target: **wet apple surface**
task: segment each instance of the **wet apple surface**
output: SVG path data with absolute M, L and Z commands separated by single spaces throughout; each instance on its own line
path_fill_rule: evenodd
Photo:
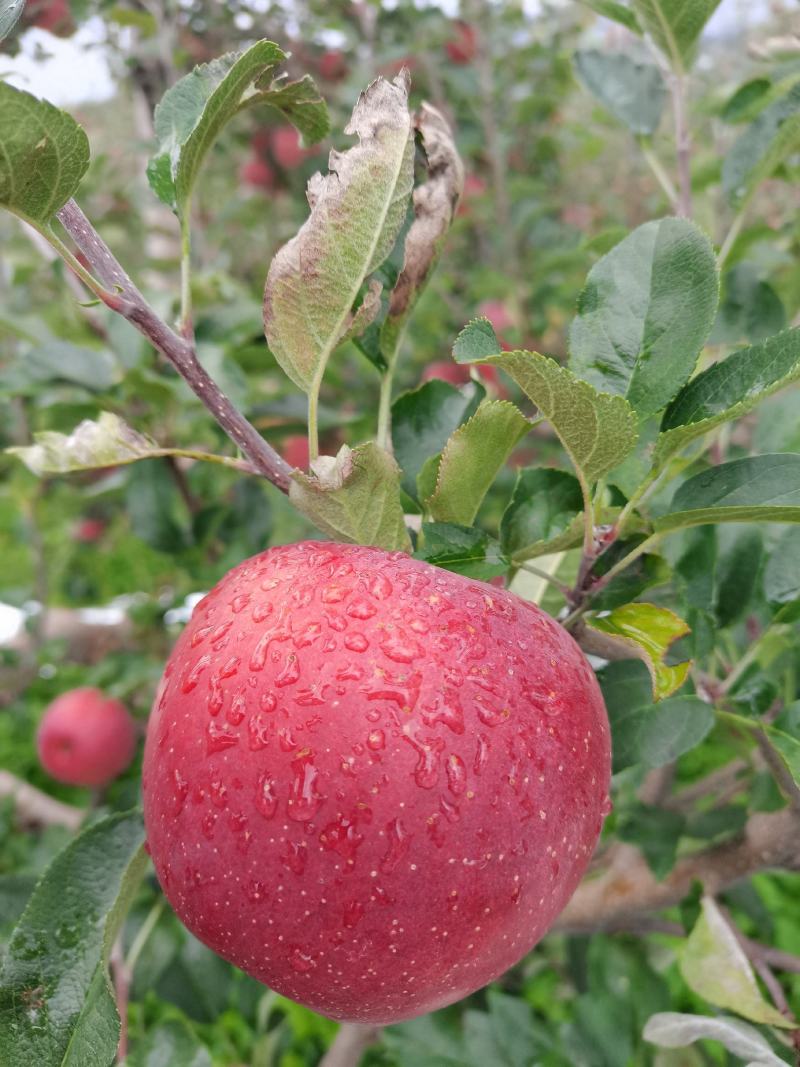
M 348 545 L 308 542 L 268 550 L 233 569 L 196 608 L 167 665 L 148 729 L 143 783 L 148 846 L 165 893 L 182 921 L 210 948 L 274 989 L 336 1019 L 386 1023 L 432 1011 L 481 987 L 519 960 L 544 934 L 569 899 L 590 859 L 608 806 L 610 763 L 608 721 L 595 676 L 572 638 L 550 616 L 510 593 L 430 566 L 404 554 Z

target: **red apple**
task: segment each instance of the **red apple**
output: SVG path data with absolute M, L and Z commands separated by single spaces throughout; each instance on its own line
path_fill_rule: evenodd
M 282 450 L 284 458 L 291 467 L 306 470 L 309 465 L 309 452 L 308 437 L 303 434 L 291 435 L 284 440 Z
M 468 215 L 470 212 L 470 201 L 482 196 L 487 190 L 487 183 L 477 175 L 469 174 L 465 177 L 462 195 L 457 209 L 456 214 L 460 216 Z
M 318 66 L 319 73 L 322 78 L 329 81 L 335 81 L 344 78 L 347 74 L 347 61 L 344 53 L 338 50 L 330 50 L 323 53 L 319 59 Z
M 101 786 L 117 776 L 132 762 L 136 746 L 136 734 L 134 722 L 123 704 L 106 696 L 96 688 L 85 687 L 67 691 L 54 700 L 45 711 L 37 733 L 37 752 L 42 766 L 54 779 L 67 784 L 83 786 Z
M 142 779 L 148 845 L 160 883 L 177 915 L 202 942 L 272 989 L 335 1019 L 384 1024 L 429 1012 L 464 997 L 504 972 L 531 949 L 563 909 L 588 865 L 608 806 L 610 763 L 608 720 L 595 676 L 574 640 L 551 617 L 514 595 L 397 553 L 352 545 L 308 542 L 269 549 L 230 571 L 197 607 L 167 663 L 149 724 Z
M 245 161 L 239 169 L 239 178 L 242 183 L 257 188 L 272 190 L 276 185 L 276 175 L 272 166 L 264 159 L 254 155 Z
M 426 366 L 421 375 L 422 382 L 434 379 L 442 380 L 451 384 L 458 386 L 465 384 L 471 380 L 471 369 L 469 365 L 459 364 L 452 361 L 443 360 L 432 362 Z M 476 369 L 479 379 L 494 392 L 503 397 L 508 397 L 508 392 L 495 366 L 477 366 Z
M 498 334 L 507 329 L 513 326 L 513 319 L 506 306 L 501 300 L 487 300 L 482 302 L 478 305 L 477 314 L 488 319 L 494 329 Z
M 454 36 L 444 44 L 449 58 L 454 63 L 461 65 L 469 64 L 473 61 L 477 52 L 478 38 L 476 28 L 470 24 L 461 20 L 454 22 Z
M 75 27 L 68 0 L 36 0 L 29 4 L 26 13 L 26 21 L 30 24 L 47 31 L 58 37 L 68 37 L 75 31 Z
M 101 519 L 88 517 L 81 520 L 75 529 L 74 537 L 77 541 L 88 544 L 97 542 L 102 536 L 106 528 L 106 523 Z
M 272 129 L 270 143 L 273 159 L 283 168 L 289 170 L 294 169 L 304 162 L 309 156 L 314 155 L 313 151 L 302 148 L 298 131 L 291 124 Z
M 444 381 L 457 386 L 462 385 L 470 381 L 470 366 L 463 364 L 459 364 L 449 360 L 438 360 L 430 363 L 424 368 L 420 381 L 424 382 L 435 379 Z

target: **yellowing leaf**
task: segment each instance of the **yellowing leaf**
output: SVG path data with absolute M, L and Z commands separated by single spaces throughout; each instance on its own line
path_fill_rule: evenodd
M 689 661 L 672 666 L 664 662 L 667 651 L 674 641 L 689 632 L 687 623 L 669 610 L 652 604 L 636 602 L 619 607 L 606 616 L 592 619 L 590 629 L 598 630 L 630 648 L 631 657 L 641 658 L 651 674 L 654 699 L 661 700 L 677 690 L 685 681 L 690 665 Z
M 681 974 L 692 990 L 717 1007 L 734 1011 L 750 1021 L 788 1029 L 796 1028 L 797 1023 L 782 1014 L 762 997 L 751 966 L 733 930 L 712 898 L 704 897 L 702 901 L 702 911 L 687 941 L 680 960 Z

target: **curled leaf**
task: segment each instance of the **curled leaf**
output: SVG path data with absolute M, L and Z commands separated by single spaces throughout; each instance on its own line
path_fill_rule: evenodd
M 682 1048 L 704 1039 L 717 1041 L 736 1056 L 747 1062 L 749 1067 L 785 1067 L 785 1062 L 773 1052 L 765 1038 L 754 1028 L 738 1021 L 724 1016 L 717 1018 L 679 1013 L 663 1012 L 651 1016 L 642 1032 L 645 1040 L 665 1048 Z
M 295 384 L 308 393 L 318 388 L 329 357 L 347 330 L 348 320 L 365 279 L 386 259 L 402 226 L 413 183 L 413 145 L 411 116 L 408 110 L 408 74 L 404 72 L 391 82 L 379 77 L 361 95 L 345 132 L 359 136 L 359 143 L 343 153 L 331 152 L 328 175 L 315 174 L 309 183 L 307 195 L 312 212 L 295 237 L 278 251 L 269 269 L 264 296 L 264 324 L 267 341 L 278 363 Z
M 690 665 L 689 661 L 676 665 L 665 664 L 666 653 L 674 641 L 690 631 L 686 622 L 667 609 L 652 604 L 635 602 L 619 607 L 605 616 L 593 619 L 587 630 L 595 630 L 609 636 L 613 643 L 603 655 L 608 659 L 623 658 L 627 648 L 629 657 L 642 659 L 651 674 L 654 700 L 661 700 L 677 690 L 685 681 Z M 616 646 L 619 654 L 612 654 Z
M 445 237 L 451 225 L 464 184 L 464 170 L 450 129 L 443 115 L 431 105 L 424 103 L 415 117 L 415 125 L 421 135 L 427 159 L 428 179 L 413 192 L 414 220 L 405 239 L 403 267 L 390 297 L 388 313 L 381 329 L 381 346 L 386 356 L 391 358 L 404 325 L 427 282 L 439 257 Z
M 347 445 L 342 447 L 336 457 L 323 456 L 312 462 L 310 475 L 296 470 L 290 488 L 290 500 L 322 531 L 337 540 L 396 550 L 410 551 L 411 546 L 400 498 L 400 471 L 392 457 L 372 442 L 351 450 Z

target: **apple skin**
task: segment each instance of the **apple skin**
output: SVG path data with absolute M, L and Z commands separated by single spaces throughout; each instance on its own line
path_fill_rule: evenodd
M 454 64 L 465 65 L 472 63 L 477 53 L 478 39 L 476 28 L 467 22 L 457 20 L 454 24 L 454 36 L 444 44 L 449 58 Z
M 304 149 L 300 143 L 300 136 L 297 130 L 291 125 L 286 125 L 273 128 L 271 132 L 270 145 L 273 158 L 280 166 L 287 170 L 295 169 L 303 163 L 307 158 L 315 153 L 311 150 Z
M 56 36 L 64 38 L 71 36 L 75 29 L 68 0 L 39 0 L 28 5 L 29 10 L 25 11 L 26 19 L 30 24 L 47 31 Z
M 270 549 L 236 567 L 200 602 L 168 661 L 149 723 L 144 759 L 143 796 L 148 845 L 159 881 L 179 918 L 204 944 L 274 990 L 337 1020 L 382 1024 L 407 1019 L 457 1001 L 502 974 L 537 943 L 569 900 L 591 858 L 608 805 L 610 758 L 608 719 L 594 674 L 574 641 L 551 617 L 508 592 L 433 567 L 399 552 L 332 543 L 307 542 Z
M 274 170 L 267 160 L 253 155 L 243 163 L 239 171 L 239 178 L 242 183 L 256 188 L 260 188 L 272 191 L 276 186 L 276 176 Z
M 424 382 L 434 379 L 441 380 L 457 386 L 463 385 L 471 380 L 471 365 L 457 363 L 446 360 L 439 360 L 428 364 L 423 371 L 420 380 Z M 507 397 L 508 393 L 495 366 L 488 365 L 475 367 L 477 374 L 484 384 L 501 397 Z
M 101 518 L 84 517 L 77 525 L 74 532 L 74 539 L 82 543 L 90 544 L 98 542 L 102 537 L 105 531 L 107 523 Z
M 348 71 L 347 59 L 344 53 L 338 50 L 327 50 L 320 56 L 318 64 L 318 70 L 321 77 L 328 81 L 337 81 L 347 76 Z
M 136 731 L 134 722 L 124 705 L 95 688 L 81 687 L 63 693 L 48 706 L 37 730 L 37 750 L 40 763 L 51 777 L 66 784 L 89 787 L 102 786 L 117 777 L 132 761 L 136 747 Z
M 310 460 L 308 438 L 306 434 L 295 434 L 287 437 L 283 442 L 282 451 L 285 461 L 294 469 L 308 470 Z

